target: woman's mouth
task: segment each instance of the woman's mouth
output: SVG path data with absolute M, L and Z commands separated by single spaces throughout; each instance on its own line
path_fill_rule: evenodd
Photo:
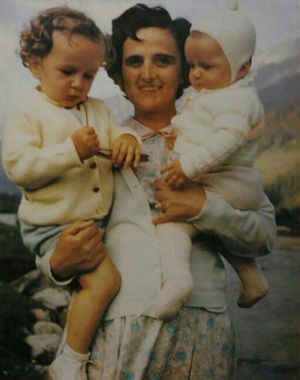
M 155 92 L 159 90 L 160 90 L 161 87 L 157 86 L 141 86 L 140 85 L 139 90 L 146 93 L 150 93 Z

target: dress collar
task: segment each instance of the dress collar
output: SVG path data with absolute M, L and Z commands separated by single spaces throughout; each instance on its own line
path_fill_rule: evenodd
M 132 117 L 130 117 L 125 121 L 125 125 L 129 126 L 134 129 L 141 139 L 144 142 L 153 138 L 161 138 L 165 140 L 165 143 L 168 148 L 168 149 L 172 149 L 175 139 L 175 135 L 173 129 L 171 125 L 164 127 L 157 131 L 154 131 L 150 128 L 145 126 L 136 120 Z
M 158 134 L 162 134 L 159 132 L 167 132 L 171 129 L 171 125 L 168 125 L 162 128 L 158 131 L 154 131 L 150 128 L 137 121 L 137 120 L 132 116 L 125 120 L 124 125 L 128 125 L 134 129 L 142 138 L 143 135 L 150 134 L 154 134 L 152 135 Z

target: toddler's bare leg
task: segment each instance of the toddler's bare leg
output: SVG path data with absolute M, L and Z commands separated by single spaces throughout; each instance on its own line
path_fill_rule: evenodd
M 79 277 L 79 281 L 82 288 L 74 298 L 68 313 L 67 328 L 67 345 L 76 352 L 83 354 L 88 353 L 96 329 L 107 307 L 119 290 L 121 281 L 119 273 L 109 257 L 107 255 L 99 266 L 93 271 Z
M 120 284 L 120 275 L 109 257 L 106 256 L 99 266 L 92 272 L 80 276 L 79 281 L 82 289 L 75 295 L 69 308 L 67 324 L 67 343 L 64 348 L 62 353 L 55 359 L 47 370 L 47 379 L 52 380 L 87 380 L 86 369 L 86 365 L 90 355 L 89 350 L 95 331 L 108 305 L 119 290 Z
M 191 293 L 193 285 L 193 279 L 190 271 L 190 267 L 191 235 L 194 230 L 192 226 L 188 224 L 178 223 L 165 223 L 157 226 L 157 231 L 160 247 L 160 255 L 163 286 L 161 292 L 156 299 L 144 312 L 149 315 L 153 316 L 160 319 L 167 319 L 177 312 Z
M 227 259 L 234 269 L 238 275 L 240 279 L 242 284 L 242 289 L 238 301 L 238 306 L 246 308 L 252 307 L 256 303 L 267 295 L 269 288 L 268 283 L 266 279 L 259 266 L 254 258 L 245 258 L 239 257 L 228 252 L 224 253 L 222 251 L 222 255 Z

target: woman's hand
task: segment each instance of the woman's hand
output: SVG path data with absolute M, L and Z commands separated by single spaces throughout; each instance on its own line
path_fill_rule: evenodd
M 136 138 L 129 134 L 123 134 L 114 141 L 112 145 L 112 163 L 117 167 L 123 165 L 125 169 L 132 165 L 135 167 L 139 166 L 141 153 L 139 144 Z
M 101 234 L 98 226 L 92 221 L 80 221 L 74 223 L 62 231 L 55 248 L 50 259 L 50 266 L 53 276 L 59 280 L 64 280 L 72 277 L 76 275 L 91 271 L 97 267 L 105 257 Z
M 155 181 L 156 192 L 155 197 L 157 203 L 158 201 L 163 212 L 157 215 L 153 219 L 153 223 L 158 224 L 173 221 L 185 221 L 200 214 L 205 203 L 206 197 L 204 189 L 199 185 L 194 183 L 180 189 L 181 190 L 176 190 L 169 187 L 163 179 L 159 179 Z

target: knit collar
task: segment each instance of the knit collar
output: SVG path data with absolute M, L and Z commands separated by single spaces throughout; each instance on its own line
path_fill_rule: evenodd
M 40 85 L 39 85 L 35 87 L 36 92 L 48 102 L 58 107 L 73 110 L 77 110 L 79 109 L 81 104 L 83 104 L 83 102 L 82 102 L 78 104 L 73 107 L 70 108 L 62 107 L 55 101 L 50 98 L 49 98 L 47 94 L 43 92 Z M 85 104 L 87 102 L 86 100 Z
M 247 87 L 253 82 L 254 75 L 253 74 L 249 74 L 243 78 L 224 88 L 218 89 L 211 89 L 213 90 L 207 89 L 203 89 L 199 91 L 192 88 L 190 93 L 188 96 L 189 99 L 194 99 L 200 96 L 207 94 L 211 94 L 218 93 L 231 89 Z

